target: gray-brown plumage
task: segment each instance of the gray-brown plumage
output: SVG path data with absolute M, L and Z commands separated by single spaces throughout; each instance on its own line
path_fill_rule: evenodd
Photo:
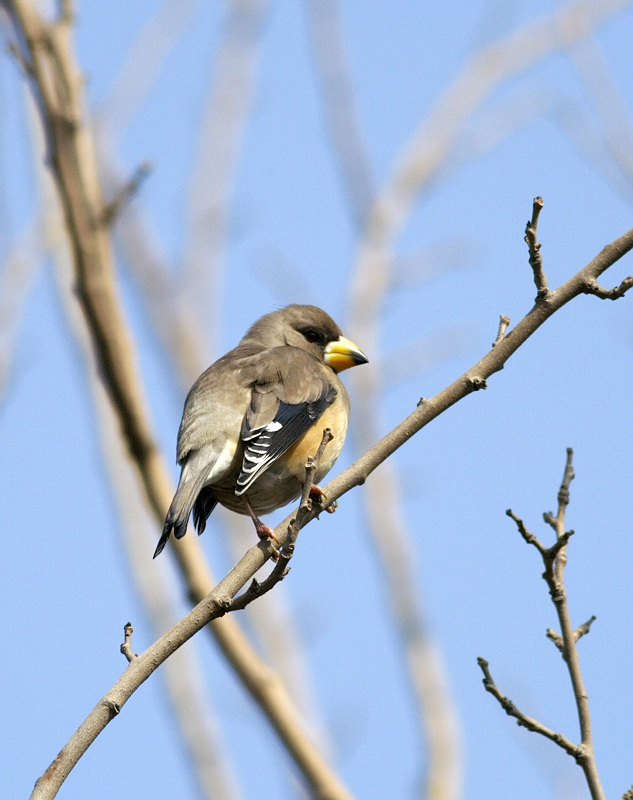
M 230 509 L 253 517 L 259 535 L 266 535 L 268 530 L 256 515 L 268 513 L 298 498 L 302 489 L 307 458 L 316 453 L 325 427 L 331 428 L 334 438 L 326 449 L 315 476 L 315 483 L 321 480 L 334 464 L 342 448 L 349 418 L 349 401 L 347 393 L 336 373 L 367 360 L 361 350 L 343 336 L 339 327 L 322 309 L 308 305 L 292 305 L 264 316 L 254 323 L 237 346 L 207 369 L 194 384 L 187 397 L 178 436 L 177 459 L 182 468 L 179 484 L 168 513 L 154 557 L 163 550 L 172 530 L 178 539 L 185 535 L 191 511 L 199 534 L 204 530 L 208 516 L 218 502 Z

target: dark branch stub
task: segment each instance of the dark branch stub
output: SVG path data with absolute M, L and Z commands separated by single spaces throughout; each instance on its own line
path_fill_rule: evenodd
M 132 176 L 123 186 L 112 200 L 103 208 L 103 224 L 110 225 L 115 221 L 129 201 L 134 197 L 143 182 L 151 172 L 152 166 L 151 162 L 146 161 L 139 165 Z

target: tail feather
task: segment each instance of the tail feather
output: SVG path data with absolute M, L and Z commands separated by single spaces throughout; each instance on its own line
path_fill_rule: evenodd
M 173 529 L 176 540 L 182 538 L 187 531 L 188 521 L 193 507 L 204 485 L 207 475 L 205 470 L 193 478 L 186 475 L 184 467 L 180 481 L 166 517 L 165 525 L 153 556 L 154 559 L 162 552 Z
M 203 487 L 198 496 L 193 507 L 193 513 L 194 525 L 197 531 L 198 535 L 202 534 L 206 526 L 206 521 L 219 501 L 213 495 L 208 487 Z

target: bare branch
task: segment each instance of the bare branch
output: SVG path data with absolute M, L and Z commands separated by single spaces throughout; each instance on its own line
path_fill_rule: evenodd
M 543 299 L 549 294 L 549 290 L 540 252 L 541 246 L 537 239 L 537 227 L 539 214 L 544 204 L 542 197 L 536 197 L 533 202 L 533 211 L 531 220 L 527 224 L 525 234 L 525 240 L 528 245 L 529 253 L 529 262 L 532 268 L 534 276 L 534 281 L 537 288 L 537 299 Z
M 547 637 L 554 643 L 558 650 L 562 653 L 564 652 L 564 643 L 562 637 L 555 631 L 552 628 L 548 628 L 546 632 Z
M 573 456 L 573 452 L 572 448 L 567 448 L 567 459 L 562 482 L 557 496 L 559 509 L 558 513 L 559 517 L 564 514 L 566 508 L 569 503 L 569 489 L 571 482 L 575 476 L 572 463 Z
M 616 300 L 622 297 L 633 285 L 633 277 L 629 276 L 622 281 L 620 285 L 611 289 L 607 289 L 599 285 L 596 280 L 592 279 L 587 280 L 582 289 L 583 293 L 594 295 L 601 299 L 607 299 Z
M 114 220 L 118 217 L 124 207 L 138 191 L 141 185 L 152 169 L 152 165 L 148 162 L 143 162 L 135 171 L 127 183 L 122 187 L 114 198 L 104 207 L 103 214 L 103 220 L 107 225 L 111 225 Z
M 5 0 L 15 26 L 24 40 L 33 66 L 33 89 L 39 105 L 50 148 L 52 169 L 59 194 L 72 255 L 77 291 L 92 338 L 101 373 L 155 518 L 162 521 L 172 495 L 169 473 L 156 445 L 139 376 L 132 342 L 118 296 L 108 229 L 104 222 L 104 203 L 92 155 L 94 151 L 88 129 L 82 119 L 81 80 L 70 44 L 69 32 L 47 24 L 27 0 Z M 350 795 L 308 738 L 281 682 L 263 662 L 233 619 L 211 624 L 211 631 L 223 652 L 257 703 L 262 707 L 315 794 L 342 798 Z M 200 600 L 208 594 L 213 584 L 202 550 L 194 537 L 188 537 L 172 550 L 178 559 L 192 599 Z M 83 745 L 64 750 L 47 771 L 35 797 L 53 797 L 88 744 Z M 103 706 L 109 715 L 121 707 L 108 699 Z M 227 598 L 220 597 L 217 603 L 221 609 Z M 96 736 L 101 728 L 92 728 Z
M 527 529 L 522 519 L 517 516 L 511 509 L 507 509 L 506 515 L 513 519 L 517 525 L 519 532 L 526 542 L 536 547 L 539 552 L 544 555 L 547 549 L 532 532 Z
M 593 800 L 605 800 L 595 760 L 588 698 L 580 667 L 576 642 L 588 631 L 595 617 L 591 617 L 588 621 L 574 630 L 571 624 L 564 581 L 564 569 L 567 562 L 567 545 L 573 531 L 565 531 L 565 514 L 569 499 L 569 487 L 574 475 L 572 462 L 573 451 L 568 447 L 564 474 L 558 493 L 558 512 L 555 517 L 551 512 L 544 514 L 544 521 L 555 529 L 557 539 L 549 549 L 541 544 L 535 536 L 527 530 L 522 520 L 511 511 L 506 512 L 515 522 L 524 540 L 536 547 L 541 555 L 545 568 L 542 576 L 546 582 L 559 619 L 561 634 L 548 628 L 547 635 L 561 653 L 568 670 L 573 689 L 581 735 L 581 743 L 577 745 L 520 712 L 496 687 L 490 675 L 487 662 L 483 659 L 477 659 L 483 672 L 485 688 L 497 698 L 506 712 L 517 718 L 519 724 L 552 740 L 572 756 L 583 770 Z
M 583 747 L 572 742 L 563 735 L 548 728 L 536 720 L 529 717 L 518 709 L 511 700 L 498 689 L 490 673 L 488 661 L 478 656 L 477 661 L 484 675 L 483 683 L 486 690 L 496 698 L 507 714 L 517 719 L 518 725 L 543 736 L 554 742 L 578 761 L 583 758 Z
M 132 651 L 131 641 L 131 637 L 133 630 L 132 624 L 128 622 L 124 627 L 124 641 L 121 645 L 120 649 L 122 654 L 127 658 L 128 662 L 131 662 L 139 656 Z
M 596 615 L 592 615 L 588 620 L 577 628 L 574 632 L 574 641 L 576 642 L 585 635 L 589 633 L 591 626 L 596 619 Z
M 508 327 L 510 323 L 510 318 L 504 314 L 500 314 L 500 319 L 497 336 L 495 340 L 492 345 L 493 347 L 497 345 L 504 337 L 506 333 Z

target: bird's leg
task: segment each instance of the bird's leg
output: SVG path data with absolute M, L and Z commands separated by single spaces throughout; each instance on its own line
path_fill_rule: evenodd
M 273 530 L 259 519 L 245 495 L 242 496 L 242 497 L 247 508 L 249 514 L 254 523 L 258 537 L 261 539 L 270 539 L 279 545 L 280 543 L 274 534 Z
M 328 501 L 326 493 L 318 485 L 312 485 L 309 492 L 311 500 L 321 506 L 324 506 Z M 325 509 L 328 513 L 334 513 L 338 504 L 335 500 L 332 504 L 328 505 Z

